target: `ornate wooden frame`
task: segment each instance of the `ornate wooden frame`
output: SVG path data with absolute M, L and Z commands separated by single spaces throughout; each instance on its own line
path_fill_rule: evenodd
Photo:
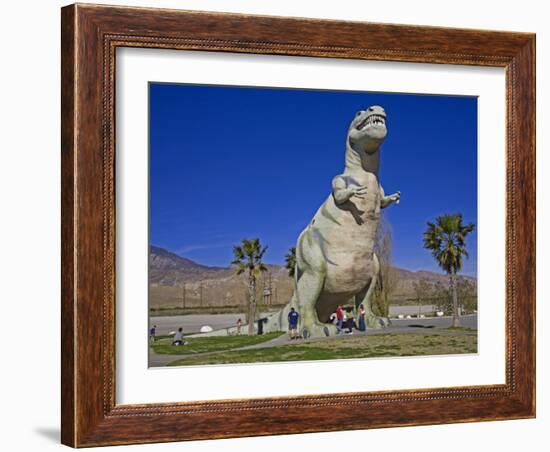
M 75 4 L 62 8 L 62 389 L 62 443 L 75 447 L 293 433 L 535 417 L 535 34 L 273 17 Z M 506 149 L 506 384 L 500 385 L 307 396 L 120 406 L 115 403 L 115 175 L 114 170 L 115 148 L 114 122 L 115 48 L 127 46 L 212 51 L 505 67 L 506 73 L 507 136 Z

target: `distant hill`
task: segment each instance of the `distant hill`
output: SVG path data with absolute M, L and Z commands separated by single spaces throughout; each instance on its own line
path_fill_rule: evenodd
M 155 246 L 150 246 L 149 263 L 149 278 L 151 283 L 170 286 L 182 286 L 183 282 L 198 281 L 202 279 L 219 278 L 224 272 L 228 273 L 229 268 L 213 267 L 202 265 L 162 248 Z
M 185 295 L 186 306 L 200 306 L 202 297 L 202 306 L 219 306 L 244 304 L 247 296 L 247 283 L 245 275 L 236 275 L 235 269 L 231 267 L 213 267 L 200 264 L 162 248 L 150 245 L 149 267 L 150 303 L 152 308 L 181 306 Z M 260 278 L 258 282 L 258 297 L 263 297 L 263 289 L 271 287 L 271 304 L 285 304 L 293 294 L 293 281 L 288 275 L 285 267 L 277 265 L 267 265 L 268 269 Z M 413 283 L 423 279 L 432 284 L 440 282 L 446 285 L 448 281 L 448 275 L 427 271 L 414 271 L 398 268 L 394 268 L 396 275 L 396 284 L 391 297 L 392 303 L 397 304 L 401 303 L 406 304 L 408 299 L 414 297 Z M 475 283 L 477 278 L 460 276 Z
M 424 270 L 412 271 L 395 267 L 393 269 L 396 273 L 396 277 L 397 281 L 396 286 L 391 295 L 391 297 L 394 301 L 409 299 L 414 297 L 414 284 L 421 280 L 424 280 L 431 284 L 441 283 L 446 286 L 448 285 L 449 281 L 448 275 Z M 467 280 L 477 284 L 477 279 L 473 277 L 461 275 L 457 278 Z
M 150 249 L 151 266 L 154 268 L 163 269 L 182 269 L 186 270 L 195 269 L 206 269 L 210 267 L 201 265 L 189 259 L 183 257 L 159 247 L 151 246 Z

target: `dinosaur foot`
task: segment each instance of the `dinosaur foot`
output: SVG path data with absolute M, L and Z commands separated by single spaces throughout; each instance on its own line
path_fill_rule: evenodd
M 325 324 L 318 322 L 313 324 L 305 326 L 301 329 L 302 337 L 305 339 L 313 337 L 325 337 L 332 336 L 336 335 L 336 329 L 334 325 L 330 324 Z

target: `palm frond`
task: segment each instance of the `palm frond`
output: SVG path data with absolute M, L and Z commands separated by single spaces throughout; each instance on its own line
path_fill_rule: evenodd
M 437 217 L 435 223 L 427 222 L 427 227 L 423 236 L 424 248 L 429 250 L 440 267 L 447 273 L 455 273 L 462 268 L 463 257 L 469 257 L 466 247 L 466 236 L 474 230 L 474 223 L 464 225 L 461 213 L 442 215 Z
M 233 248 L 234 259 L 230 264 L 237 266 L 237 274 L 241 274 L 247 271 L 250 276 L 254 276 L 263 271 L 267 271 L 267 267 L 262 263 L 262 259 L 268 247 L 266 246 L 262 248 L 259 238 L 254 239 L 243 239 L 239 245 L 235 245 Z

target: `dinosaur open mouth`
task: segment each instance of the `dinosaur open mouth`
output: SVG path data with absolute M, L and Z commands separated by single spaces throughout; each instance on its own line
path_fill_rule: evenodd
M 372 114 L 368 116 L 357 126 L 357 130 L 361 130 L 366 127 L 370 125 L 385 125 L 385 117 L 382 115 L 376 114 Z

